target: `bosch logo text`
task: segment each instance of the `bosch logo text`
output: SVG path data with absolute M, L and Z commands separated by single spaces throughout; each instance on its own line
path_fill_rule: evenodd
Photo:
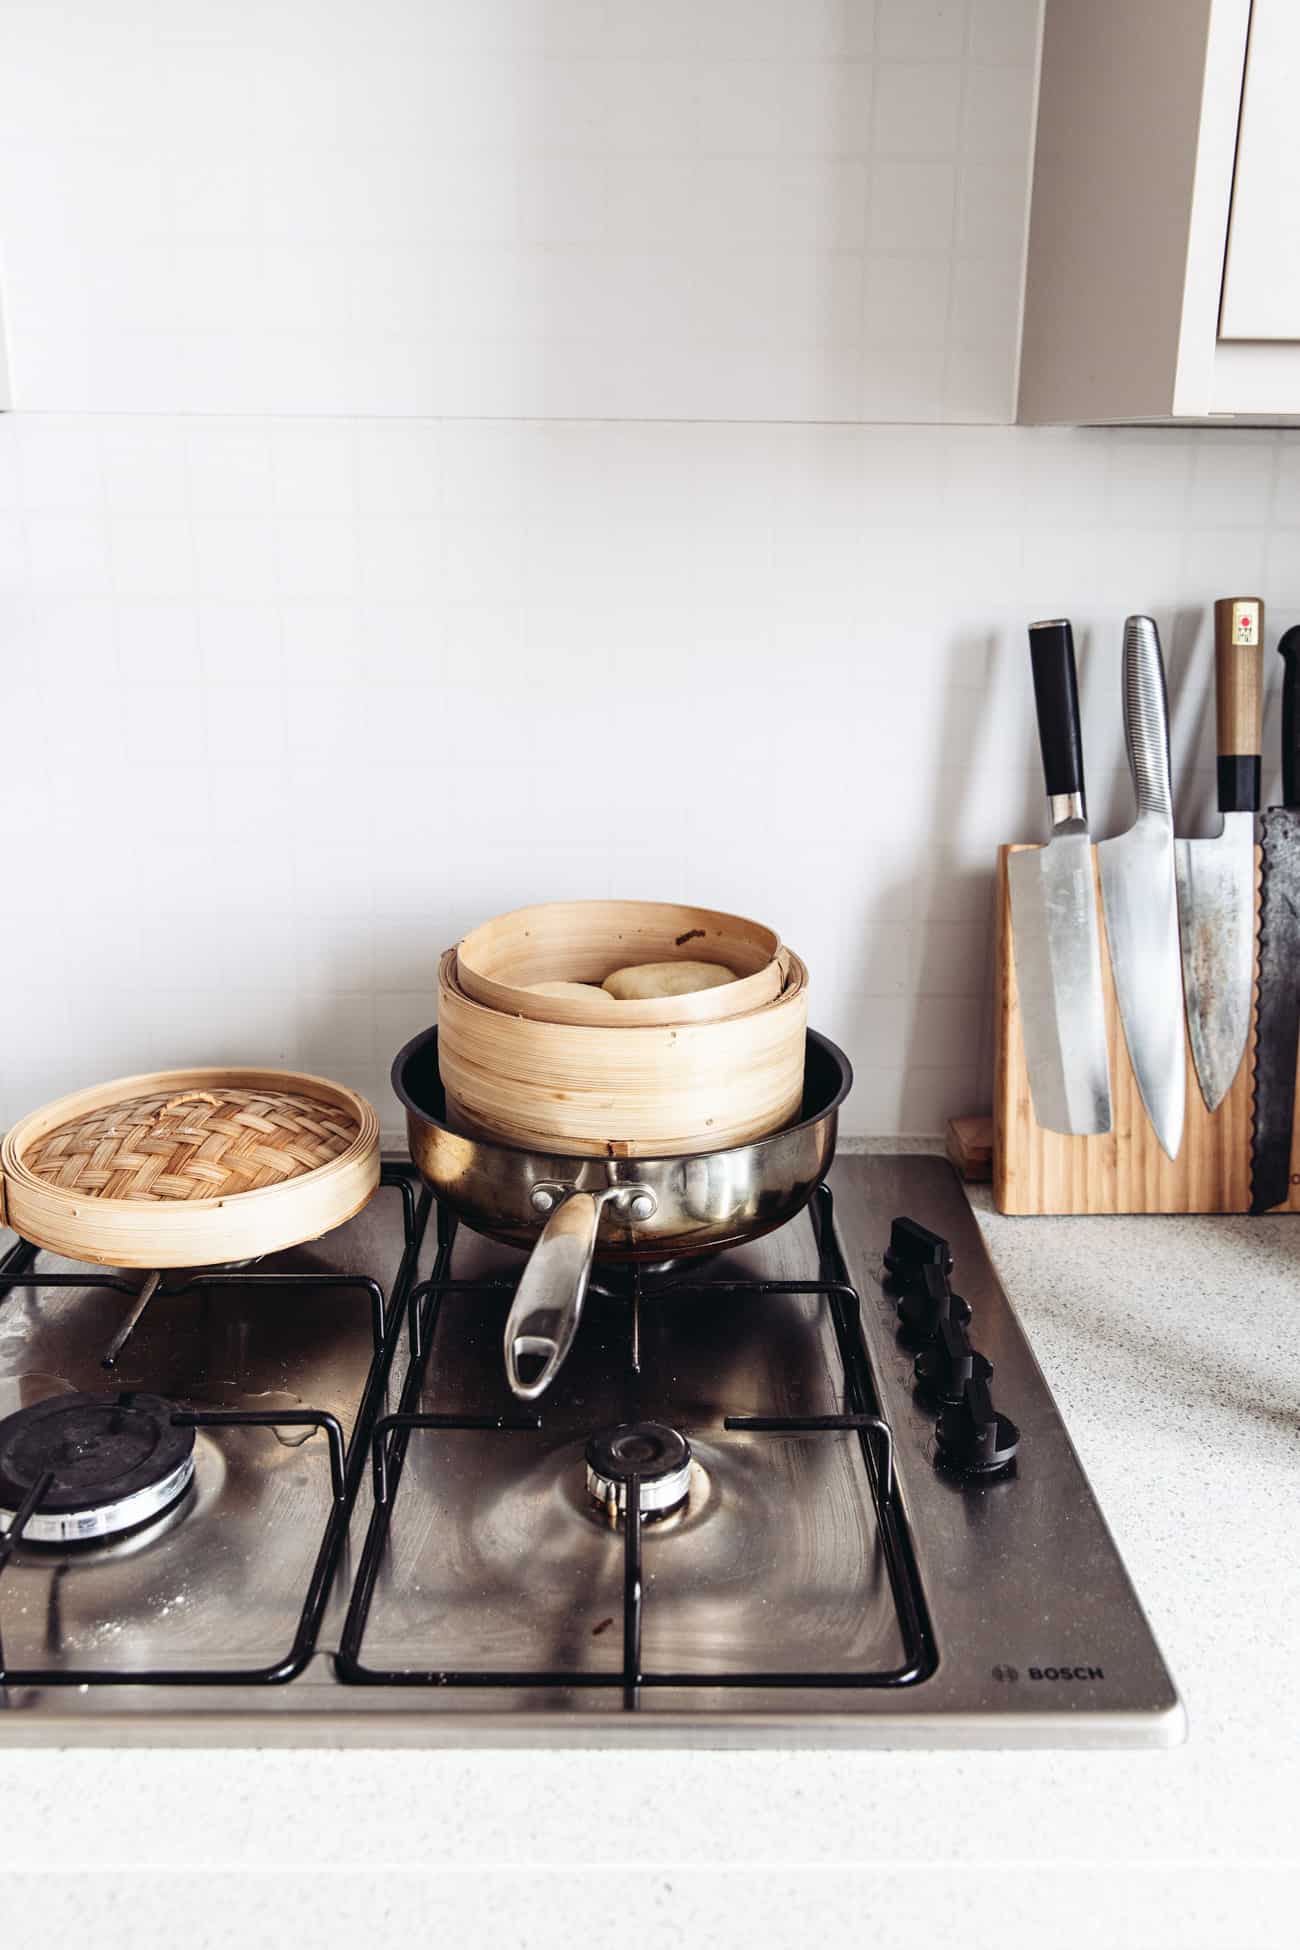
M 1067 1682 L 1104 1680 L 1104 1671 L 1100 1666 L 1079 1664 L 1073 1665 L 1028 1666 L 1022 1675 L 1030 1681 Z M 992 1667 L 992 1677 L 999 1682 L 1014 1683 L 1022 1676 L 1018 1668 L 1003 1663 Z

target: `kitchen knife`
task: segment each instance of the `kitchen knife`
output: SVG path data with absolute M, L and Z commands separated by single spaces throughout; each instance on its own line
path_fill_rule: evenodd
M 1156 625 L 1150 617 L 1130 615 L 1125 624 L 1123 648 L 1123 706 L 1126 747 L 1135 790 L 1138 817 L 1128 832 L 1098 845 L 1104 914 L 1119 1010 L 1133 1072 L 1148 1116 L 1165 1153 L 1175 1159 L 1181 1145 L 1185 1106 L 1184 1012 L 1174 864 L 1174 843 L 1165 676 Z
M 1010 853 L 1008 863 L 1015 970 L 1031 1096 L 1036 1121 L 1041 1127 L 1066 1134 L 1097 1134 L 1111 1130 L 1111 1111 L 1094 876 L 1085 798 L 1072 625 L 1064 619 L 1031 624 L 1029 635 L 1040 744 L 1053 830 L 1046 846 Z
M 1300 626 L 1286 630 L 1277 647 L 1284 660 L 1282 732 L 1283 806 L 1266 810 L 1262 824 L 1262 878 L 1252 1160 L 1252 1212 L 1260 1213 L 1284 1202 L 1289 1194 L 1300 999 Z
M 1209 1111 L 1217 1110 L 1238 1072 L 1248 1037 L 1253 988 L 1255 853 L 1255 819 L 1260 793 L 1262 603 L 1256 597 L 1216 601 L 1215 612 L 1218 801 L 1223 817 L 1219 836 L 1174 843 L 1184 980 L 1191 1047 L 1202 1095 Z

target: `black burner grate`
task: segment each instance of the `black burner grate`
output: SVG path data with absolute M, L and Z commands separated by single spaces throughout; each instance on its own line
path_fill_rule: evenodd
M 638 1710 L 643 1689 L 873 1689 L 906 1687 L 929 1676 L 936 1659 L 908 1528 L 895 1491 L 892 1434 L 879 1411 L 861 1326 L 859 1296 L 849 1281 L 834 1233 L 832 1195 L 824 1183 L 815 1191 L 811 1212 L 820 1261 L 816 1280 L 699 1280 L 695 1286 L 731 1293 L 823 1295 L 829 1305 L 843 1370 L 846 1413 L 808 1417 L 726 1416 L 725 1429 L 779 1433 L 857 1431 L 868 1493 L 874 1503 L 883 1553 L 905 1648 L 903 1662 L 889 1671 L 781 1671 L 686 1673 L 645 1671 L 641 1654 L 643 1612 L 641 1474 L 633 1468 L 626 1477 L 621 1668 L 616 1674 L 559 1670 L 379 1669 L 362 1661 L 363 1642 L 381 1568 L 386 1559 L 391 1523 L 410 1438 L 417 1431 L 499 1430 L 503 1433 L 541 1429 L 541 1416 L 474 1416 L 419 1412 L 437 1320 L 445 1297 L 451 1294 L 499 1294 L 511 1290 L 514 1281 L 454 1279 L 450 1274 L 457 1222 L 438 1208 L 438 1250 L 431 1279 L 410 1290 L 408 1316 L 411 1358 L 397 1413 L 379 1419 L 371 1435 L 374 1504 L 335 1665 L 339 1678 L 349 1685 L 511 1690 L 612 1688 L 620 1690 L 624 1710 Z M 633 1366 L 637 1364 L 639 1308 L 633 1295 Z
M 337 1677 L 347 1685 L 481 1689 L 617 1689 L 625 1710 L 637 1710 L 644 1689 L 878 1689 L 910 1686 L 934 1670 L 934 1648 L 905 1516 L 895 1492 L 892 1437 L 878 1407 L 860 1321 L 858 1294 L 849 1282 L 835 1236 L 830 1190 L 820 1185 L 810 1206 L 820 1263 L 813 1280 L 699 1280 L 693 1284 L 729 1293 L 820 1295 L 828 1305 L 843 1369 L 844 1413 L 813 1416 L 726 1416 L 724 1428 L 772 1434 L 856 1430 L 902 1637 L 904 1657 L 894 1669 L 685 1673 L 645 1671 L 642 1656 L 642 1473 L 628 1471 L 623 1527 L 623 1643 L 619 1671 L 378 1669 L 363 1663 L 362 1648 L 411 1435 L 420 1431 L 498 1430 L 503 1434 L 542 1428 L 542 1416 L 440 1414 L 419 1411 L 439 1312 L 447 1295 L 507 1294 L 513 1280 L 452 1278 L 456 1222 L 442 1207 L 437 1210 L 437 1251 L 431 1279 L 417 1285 L 416 1266 L 432 1201 L 409 1167 L 384 1166 L 381 1181 L 402 1199 L 404 1247 L 389 1301 L 374 1280 L 346 1274 L 225 1272 L 198 1275 L 172 1291 L 219 1291 L 241 1285 L 285 1291 L 306 1286 L 355 1289 L 370 1306 L 373 1350 L 349 1445 L 335 1416 L 317 1409 L 173 1412 L 173 1428 L 303 1426 L 324 1430 L 333 1499 L 290 1647 L 270 1666 L 166 1669 L 7 1669 L 0 1642 L 0 1686 L 266 1686 L 286 1683 L 301 1675 L 317 1648 L 322 1618 L 340 1563 L 369 1448 L 372 1469 L 373 1505 L 335 1662 Z M 0 1265 L 0 1302 L 13 1287 L 97 1287 L 137 1297 L 137 1288 L 117 1275 L 33 1273 L 34 1248 L 21 1243 Z M 52 1485 L 48 1470 L 35 1481 L 0 1540 L 0 1575 Z M 396 1414 L 380 1414 L 404 1315 L 411 1355 Z M 633 1295 L 632 1359 L 638 1361 L 639 1296 Z
M 8 1669 L 0 1640 L 0 1686 L 58 1686 L 151 1685 L 191 1687 L 282 1684 L 299 1677 L 316 1650 L 322 1618 L 344 1547 L 357 1490 L 364 1473 L 368 1435 L 381 1404 L 412 1288 L 432 1199 L 427 1189 L 417 1195 L 415 1174 L 409 1166 L 385 1165 L 381 1169 L 381 1186 L 397 1192 L 401 1201 L 404 1244 L 389 1302 L 376 1280 L 361 1275 L 238 1271 L 200 1274 L 168 1291 L 171 1298 L 195 1290 L 211 1294 L 252 1285 L 269 1293 L 328 1288 L 355 1290 L 369 1307 L 372 1351 L 350 1444 L 345 1445 L 342 1428 L 334 1414 L 318 1409 L 174 1411 L 170 1419 L 175 1430 L 227 1427 L 276 1428 L 295 1426 L 322 1430 L 326 1435 L 332 1494 L 331 1506 L 305 1592 L 292 1642 L 281 1659 L 260 1667 Z M 140 1298 L 137 1288 L 117 1275 L 34 1273 L 35 1248 L 22 1241 L 0 1263 L 0 1304 L 13 1288 L 100 1288 Z M 0 1532 L 0 1579 L 52 1485 L 53 1472 L 47 1469 L 34 1479 L 6 1531 Z

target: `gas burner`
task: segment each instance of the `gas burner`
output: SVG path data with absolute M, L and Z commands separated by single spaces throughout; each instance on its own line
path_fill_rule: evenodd
M 589 1291 L 611 1299 L 627 1299 L 638 1293 L 643 1297 L 654 1297 L 683 1283 L 711 1262 L 712 1254 L 599 1265 L 594 1269 L 589 1282 Z
M 68 1394 L 51 1397 L 21 1410 L 0 1422 L 0 1511 L 11 1519 L 41 1475 L 52 1471 L 53 1479 L 23 1532 L 23 1542 L 58 1544 L 119 1536 L 164 1513 L 183 1495 L 194 1473 L 194 1429 L 173 1426 L 173 1404 L 155 1395 L 127 1391 L 109 1394 Z
M 612 1512 L 622 1513 L 626 1511 L 628 1479 L 634 1474 L 640 1478 L 640 1508 L 643 1515 L 664 1516 L 686 1501 L 691 1469 L 691 1449 L 685 1437 L 667 1425 L 646 1421 L 619 1425 L 589 1438 L 585 1446 L 587 1487 L 592 1499 Z

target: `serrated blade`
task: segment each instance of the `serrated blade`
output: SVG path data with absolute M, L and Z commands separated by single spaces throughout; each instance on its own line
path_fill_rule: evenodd
M 1011 852 L 1008 862 L 1015 972 L 1034 1117 L 1042 1128 L 1073 1135 L 1094 1135 L 1111 1130 L 1111 1108 L 1092 855 L 1087 826 L 1080 820 L 1057 828 L 1047 846 Z
M 1261 1213 L 1284 1202 L 1289 1194 L 1298 1033 L 1300 1029 L 1300 812 L 1275 807 L 1264 814 L 1262 828 L 1263 861 L 1252 1158 L 1252 1212 Z
M 1223 815 L 1223 830 L 1218 837 L 1174 842 L 1182 962 L 1189 1034 L 1197 1076 L 1207 1108 L 1213 1113 L 1224 1099 L 1236 1076 L 1247 1044 L 1252 998 L 1255 858 L 1253 813 L 1231 812 Z

